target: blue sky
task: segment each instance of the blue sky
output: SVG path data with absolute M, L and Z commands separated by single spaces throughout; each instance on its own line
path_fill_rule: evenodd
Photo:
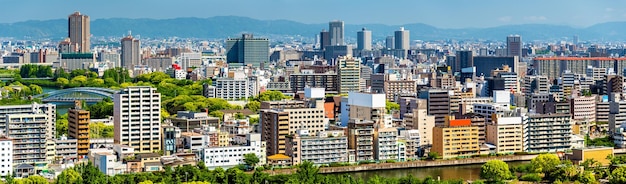
M 392 25 L 415 23 L 423 23 L 443 28 L 489 27 L 504 25 L 535 23 L 565 25 L 580 27 L 584 27 L 599 23 L 614 21 L 626 21 L 626 1 L 594 0 L 453 0 L 167 0 L 56 0 L 0 0 L 0 23 L 9 23 L 30 20 L 44 20 L 65 18 L 74 11 L 79 11 L 90 16 L 92 20 L 103 18 L 153 18 L 158 19 L 182 17 L 205 17 L 235 15 L 265 20 L 286 19 L 306 23 L 322 23 L 337 19 L 343 20 L 348 24 L 378 23 Z

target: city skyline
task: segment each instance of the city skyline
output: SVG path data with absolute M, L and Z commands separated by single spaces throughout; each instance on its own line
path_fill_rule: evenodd
M 533 0 L 511 6 L 510 2 L 503 2 L 492 0 L 475 2 L 471 1 L 440 2 L 436 1 L 409 1 L 403 0 L 392 3 L 384 3 L 373 1 L 369 1 L 358 3 L 351 1 L 342 1 L 338 2 L 326 0 L 318 1 L 306 1 L 272 0 L 260 2 L 245 0 L 223 1 L 210 1 L 188 0 L 173 4 L 155 3 L 146 0 L 128 1 L 113 0 L 106 3 L 83 2 L 79 1 L 70 4 L 65 2 L 53 1 L 34 0 L 23 2 L 10 1 L 3 3 L 4 10 L 0 14 L 0 23 L 12 23 L 30 20 L 41 20 L 60 19 L 66 17 L 68 12 L 80 11 L 91 16 L 93 20 L 113 18 L 140 18 L 167 19 L 183 17 L 196 17 L 203 18 L 219 16 L 241 16 L 264 20 L 288 20 L 310 24 L 324 23 L 330 20 L 340 20 L 353 24 L 374 24 L 397 25 L 416 23 L 423 23 L 442 28 L 481 28 L 507 25 L 530 24 L 541 24 L 564 25 L 576 27 L 585 27 L 604 22 L 626 21 L 626 10 L 615 8 L 626 4 L 626 2 L 606 1 L 577 1 L 565 3 L 557 2 L 547 2 Z M 375 10 L 390 10 L 388 11 L 369 11 L 366 17 L 356 13 L 328 13 L 332 12 L 359 12 L 366 9 Z M 303 12 L 301 7 L 324 12 L 315 14 L 315 16 Z M 278 6 L 281 11 L 261 11 L 265 9 L 276 9 Z M 215 7 L 231 7 L 238 6 L 237 10 Z M 137 9 L 149 3 L 151 7 Z M 53 8 L 55 11 L 46 11 Z

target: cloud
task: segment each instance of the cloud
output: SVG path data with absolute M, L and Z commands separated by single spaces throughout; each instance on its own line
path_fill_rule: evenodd
M 502 22 L 509 22 L 513 19 L 512 18 L 511 16 L 502 16 L 504 17 L 499 17 L 498 20 Z
M 523 18 L 525 19 L 523 20 L 532 21 L 544 21 L 548 19 L 544 16 L 528 16 Z

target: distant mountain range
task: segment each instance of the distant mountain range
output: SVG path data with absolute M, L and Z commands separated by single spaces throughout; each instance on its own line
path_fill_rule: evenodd
M 245 17 L 229 16 L 219 16 L 208 18 L 142 19 L 113 18 L 107 19 L 99 19 L 91 21 L 91 31 L 93 36 L 114 37 L 120 37 L 124 35 L 131 29 L 134 34 L 138 34 L 143 37 L 156 38 L 174 37 L 189 38 L 218 39 L 238 36 L 242 33 L 252 33 L 256 35 L 295 36 L 313 37 L 323 29 L 328 29 L 328 24 L 307 24 L 285 20 L 259 20 Z M 445 29 L 419 23 L 400 25 L 364 24 L 358 25 L 346 24 L 345 29 L 346 37 L 356 37 L 356 32 L 365 27 L 372 31 L 373 40 L 383 39 L 402 27 L 410 31 L 412 40 L 445 40 L 452 39 L 465 40 L 469 39 L 488 40 L 498 40 L 503 41 L 507 35 L 517 34 L 522 35 L 524 41 L 539 40 L 561 40 L 565 37 L 570 39 L 574 35 L 578 35 L 581 40 L 614 40 L 619 41 L 626 40 L 626 22 L 607 22 L 584 28 L 577 28 L 565 26 L 538 24 L 511 25 L 485 28 Z M 57 19 L 41 21 L 28 21 L 13 23 L 0 23 L 0 37 L 11 37 L 19 39 L 49 38 L 53 40 L 61 40 L 67 36 L 67 19 Z

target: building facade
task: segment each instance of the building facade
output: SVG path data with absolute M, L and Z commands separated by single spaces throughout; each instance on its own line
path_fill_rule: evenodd
M 161 149 L 161 95 L 157 92 L 156 88 L 141 86 L 134 86 L 123 89 L 118 93 L 114 95 L 114 142 L 117 144 L 127 145 L 135 149 L 136 152 L 144 153 L 156 151 Z

